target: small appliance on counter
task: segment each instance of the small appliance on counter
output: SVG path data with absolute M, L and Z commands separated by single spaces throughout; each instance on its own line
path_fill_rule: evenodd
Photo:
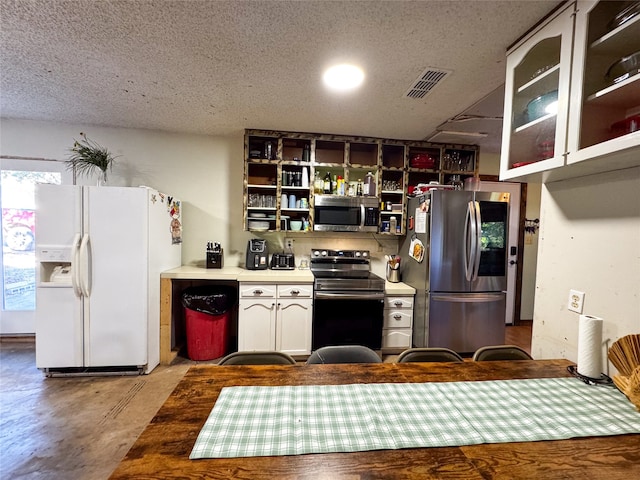
M 268 253 L 266 240 L 258 239 L 250 239 L 247 244 L 246 259 L 246 269 L 251 270 L 260 270 L 268 268 Z
M 223 265 L 223 250 L 219 242 L 207 242 L 206 259 L 206 268 L 216 268 L 221 269 Z
M 293 253 L 274 253 L 271 257 L 270 268 L 276 270 L 295 270 L 295 258 Z

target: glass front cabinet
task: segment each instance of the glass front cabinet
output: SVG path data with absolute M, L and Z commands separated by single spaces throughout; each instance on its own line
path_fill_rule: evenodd
M 505 88 L 505 108 L 500 178 L 504 180 L 537 181 L 551 181 L 640 165 L 640 75 L 636 75 L 640 70 L 640 3 L 624 1 L 579 1 L 571 3 L 558 11 L 508 52 Z

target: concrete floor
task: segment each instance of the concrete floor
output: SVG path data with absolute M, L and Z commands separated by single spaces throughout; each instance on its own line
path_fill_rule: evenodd
M 0 350 L 0 479 L 107 479 L 177 384 L 189 367 L 190 362 L 186 361 L 167 367 L 159 366 L 150 375 L 140 376 L 47 378 L 35 366 L 35 348 L 32 342 L 1 342 Z
M 186 372 L 191 364 L 216 362 L 192 362 L 179 356 L 172 366 L 159 366 L 149 375 L 137 376 L 83 377 L 61 377 L 47 378 L 35 366 L 35 346 L 33 342 L 0 341 L 0 479 L 56 479 L 102 480 L 108 478 Z M 514 343 L 530 348 L 531 327 L 508 327 L 507 332 L 507 343 Z M 384 362 L 395 361 L 397 355 L 384 356 Z

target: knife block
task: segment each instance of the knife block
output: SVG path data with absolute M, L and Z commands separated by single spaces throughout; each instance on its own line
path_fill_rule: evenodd
M 206 252 L 206 268 L 214 268 L 221 269 L 223 265 L 223 252 L 222 248 L 220 252 Z

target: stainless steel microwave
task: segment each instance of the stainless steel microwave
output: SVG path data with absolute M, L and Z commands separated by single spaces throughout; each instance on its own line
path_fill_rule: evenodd
M 379 201 L 377 197 L 369 196 L 360 196 L 316 195 L 314 198 L 314 231 L 364 232 L 377 232 L 379 220 Z

